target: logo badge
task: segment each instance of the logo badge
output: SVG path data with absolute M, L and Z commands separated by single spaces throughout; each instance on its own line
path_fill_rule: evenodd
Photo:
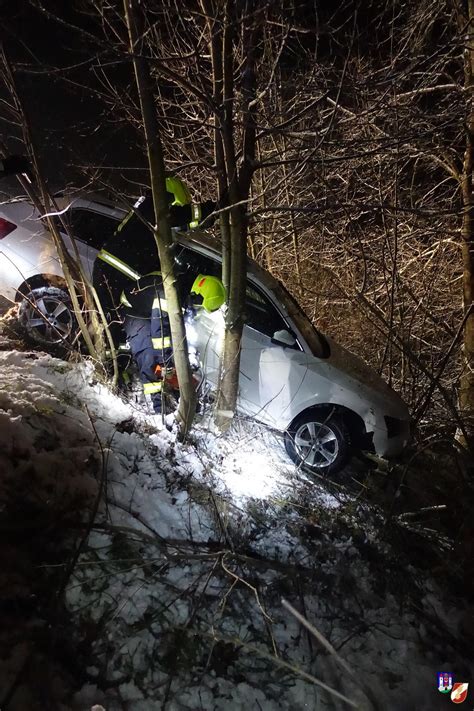
M 452 690 L 453 686 L 453 677 L 452 673 L 442 672 L 437 674 L 438 686 L 438 691 L 447 694 Z
M 455 683 L 451 692 L 451 702 L 458 704 L 463 703 L 466 699 L 468 692 L 468 683 L 460 682 Z

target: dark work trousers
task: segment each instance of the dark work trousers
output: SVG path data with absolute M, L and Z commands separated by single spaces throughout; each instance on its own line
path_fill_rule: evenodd
M 138 368 L 145 395 L 150 395 L 155 413 L 160 413 L 162 409 L 162 378 L 156 375 L 156 366 L 173 367 L 169 322 L 167 314 L 153 308 L 151 318 L 144 318 L 127 315 L 124 322 L 124 327 L 131 352 Z

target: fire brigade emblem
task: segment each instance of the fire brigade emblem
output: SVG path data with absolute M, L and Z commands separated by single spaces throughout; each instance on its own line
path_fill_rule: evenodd
M 453 686 L 453 677 L 452 673 L 442 672 L 437 674 L 437 678 L 438 684 L 437 684 L 439 692 L 447 694 L 452 690 Z
M 459 704 L 464 702 L 467 696 L 468 690 L 468 683 L 460 682 L 454 684 L 451 694 L 451 701 L 454 703 Z

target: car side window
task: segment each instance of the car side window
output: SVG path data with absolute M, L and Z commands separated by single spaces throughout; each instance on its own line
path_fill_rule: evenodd
M 113 235 L 117 228 L 119 223 L 117 220 L 107 215 L 81 208 L 71 208 L 67 213 L 67 217 L 74 237 L 84 242 L 94 249 L 100 250 L 106 240 Z
M 222 270 L 221 263 L 207 256 L 183 246 L 178 245 L 175 258 L 179 269 L 180 266 L 182 273 L 191 275 L 193 282 L 198 274 L 204 274 L 214 276 L 221 278 L 221 272 Z
M 245 319 L 246 325 L 272 338 L 276 331 L 284 330 L 289 331 L 289 328 L 282 316 L 265 295 L 247 281 L 246 294 Z
M 261 291 L 249 282 L 246 284 L 245 325 L 272 338 L 276 331 L 284 330 L 289 331 L 289 326 L 273 304 Z M 181 247 L 177 250 L 176 257 L 177 262 L 181 264 L 182 270 L 181 282 L 184 294 L 188 293 L 196 276 L 200 273 L 215 276 L 221 278 L 221 263 L 207 256 L 186 247 Z

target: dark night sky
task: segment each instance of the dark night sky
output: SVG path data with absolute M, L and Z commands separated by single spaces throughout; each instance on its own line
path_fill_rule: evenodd
M 118 56 L 109 51 L 104 43 L 92 42 L 87 36 L 62 25 L 24 0 L 12 10 L 11 0 L 0 0 L 0 10 L 3 15 L 2 37 L 9 55 L 18 68 L 17 78 L 22 98 L 29 113 L 43 167 L 52 187 L 61 188 L 65 181 L 83 182 L 80 166 L 116 166 L 115 170 L 105 171 L 105 179 L 125 185 L 128 180 L 143 180 L 145 161 L 142 147 L 134 132 L 91 92 L 80 88 L 82 82 L 94 87 L 94 76 L 89 62 L 100 52 L 108 52 L 106 59 L 116 61 Z M 339 22 L 352 24 L 353 3 L 349 0 L 343 3 L 321 0 L 317 3 L 319 32 L 318 45 L 318 56 L 336 62 L 344 57 L 346 48 L 339 44 L 329 43 L 325 27 L 325 20 L 337 12 Z M 96 18 L 80 12 L 77 8 L 90 7 L 88 2 L 56 0 L 46 0 L 44 4 L 50 13 L 59 17 L 64 22 L 79 26 L 100 36 Z M 114 81 L 120 86 L 127 87 L 134 81 L 131 66 L 127 64 L 114 65 Z M 297 24 L 308 26 L 316 19 L 310 19 L 314 1 L 302 0 Z M 298 50 L 289 43 L 288 56 L 282 58 L 282 65 L 291 72 L 291 66 L 298 63 Z M 77 83 L 74 87 L 62 80 L 60 74 L 49 71 L 51 67 L 68 67 L 79 64 L 77 69 L 68 71 L 68 77 Z M 14 151 L 22 148 L 13 142 L 10 135 L 8 142 Z M 300 35 L 297 42 L 309 42 L 308 36 Z M 4 135 L 8 135 L 4 124 L 0 124 Z M 137 193 L 132 184 L 132 193 Z
M 59 188 L 67 181 L 83 182 L 80 165 L 115 166 L 125 167 L 125 171 L 117 171 L 130 178 L 139 178 L 139 173 L 127 169 L 144 166 L 143 153 L 133 145 L 134 135 L 123 123 L 117 124 L 106 106 L 89 91 L 80 88 L 78 84 L 83 82 L 94 85 L 94 78 L 89 61 L 100 48 L 95 46 L 84 36 L 61 26 L 24 2 L 20 4 L 15 13 L 9 13 L 1 33 L 10 58 L 17 68 L 17 79 L 22 98 L 29 114 L 44 169 L 52 187 Z M 75 22 L 80 21 L 86 30 L 90 21 L 68 9 L 66 3 L 49 1 L 46 6 L 53 12 L 57 11 L 61 18 Z M 80 64 L 78 68 L 67 73 L 77 84 L 73 86 L 62 80 L 60 74 L 49 71 L 50 67 L 65 67 Z M 20 151 L 22 146 L 12 140 L 12 131 L 2 123 L 2 133 L 13 150 Z M 120 69 L 119 79 L 125 84 L 131 79 L 131 72 L 127 66 Z M 106 171 L 106 177 L 111 180 L 118 177 L 116 172 Z

